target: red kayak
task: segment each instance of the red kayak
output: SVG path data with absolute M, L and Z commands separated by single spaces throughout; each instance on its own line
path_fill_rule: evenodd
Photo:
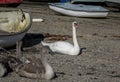
M 0 0 L 0 5 L 6 5 L 13 6 L 17 6 L 23 2 L 23 0 Z

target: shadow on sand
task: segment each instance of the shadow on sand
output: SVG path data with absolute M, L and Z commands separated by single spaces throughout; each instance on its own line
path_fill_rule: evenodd
M 27 33 L 23 39 L 22 41 L 23 43 L 23 48 L 27 47 L 31 47 L 40 43 L 44 38 L 43 34 L 31 33 Z
M 43 34 L 31 33 L 26 33 L 26 34 L 22 40 L 22 44 L 23 42 L 22 47 L 24 48 L 31 47 L 40 43 L 44 38 Z M 4 50 L 6 52 L 7 51 L 16 49 L 16 45 L 13 45 L 13 46 L 5 48 L 6 49 L 2 48 L 0 50 L 1 51 L 3 52 Z

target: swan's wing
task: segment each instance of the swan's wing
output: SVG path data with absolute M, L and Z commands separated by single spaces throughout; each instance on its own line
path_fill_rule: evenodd
M 39 73 L 39 70 L 41 69 L 37 69 L 37 67 L 33 65 L 29 64 L 25 65 L 23 65 L 18 71 L 17 73 L 19 73 L 17 74 L 23 77 L 32 78 L 42 78 L 41 75 L 43 73 Z M 38 74 L 38 75 L 37 76 L 37 74 Z
M 67 42 L 61 41 L 57 42 L 55 42 L 52 46 L 51 44 L 51 48 L 54 52 L 55 51 L 62 53 L 60 52 L 66 52 L 73 49 L 74 48 L 73 45 Z
M 45 73 L 45 69 L 43 64 L 42 63 L 40 59 L 31 59 L 30 63 L 20 64 L 17 68 L 19 72 L 23 72 L 22 71 L 29 73 L 34 73 L 38 72 L 39 74 L 44 73 Z

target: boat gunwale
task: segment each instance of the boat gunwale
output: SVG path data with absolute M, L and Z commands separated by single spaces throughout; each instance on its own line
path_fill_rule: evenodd
M 67 10 L 75 11 L 79 11 L 90 12 L 108 12 L 110 11 L 106 9 L 105 11 L 93 11 L 81 10 L 75 10 L 62 7 L 60 7 L 58 6 L 53 4 L 49 4 L 49 6 L 52 6 L 60 8 Z
M 32 22 L 32 18 L 30 14 L 29 13 L 30 21 L 27 27 L 23 30 L 18 32 L 14 32 L 10 33 L 5 31 L 6 33 L 8 34 L 4 34 L 2 35 L 1 33 L 0 37 L 9 36 L 15 36 L 26 32 L 31 28 Z M 23 11 L 24 13 L 28 13 L 29 12 Z M 2 30 L 1 29 L 1 31 L 2 31 Z M 3 31 L 3 32 L 4 32 L 4 31 Z
M 110 1 L 107 0 L 103 2 L 108 2 L 118 4 L 120 4 L 120 2 L 114 1 Z
M 115 5 L 110 7 L 120 8 L 120 3 L 116 2 L 109 1 L 105 1 L 105 2 L 107 5 L 108 7 L 110 3 L 111 4 L 113 4 Z

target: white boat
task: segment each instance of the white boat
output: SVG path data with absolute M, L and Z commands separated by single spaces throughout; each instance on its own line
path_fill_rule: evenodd
M 49 8 L 53 10 L 62 14 L 71 16 L 82 17 L 106 17 L 108 14 L 108 10 L 100 6 L 85 5 L 81 4 L 77 4 L 63 3 L 50 3 L 49 6 Z
M 12 10 L 6 9 L 8 10 L 0 10 L 0 47 L 9 47 L 15 45 L 17 41 L 22 40 L 22 39 L 28 30 L 30 29 L 31 25 L 31 18 L 29 14 L 30 13 L 24 12 L 21 10 Z

